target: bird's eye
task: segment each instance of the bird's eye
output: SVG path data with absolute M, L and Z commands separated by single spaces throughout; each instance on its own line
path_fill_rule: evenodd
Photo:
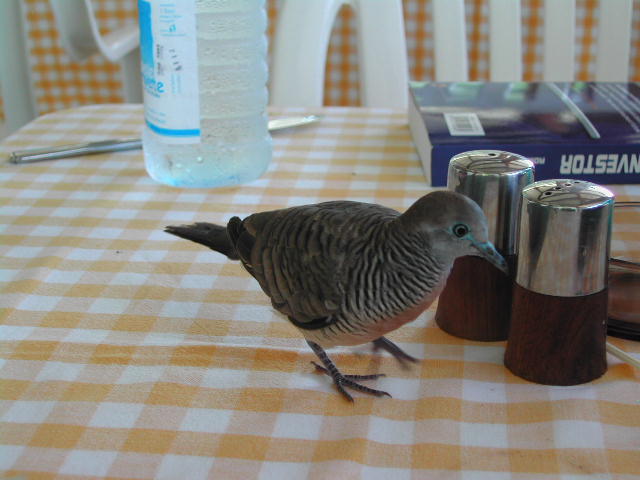
M 469 230 L 469 229 L 466 225 L 462 224 L 458 224 L 454 225 L 452 230 L 455 236 L 461 238 L 468 234 Z

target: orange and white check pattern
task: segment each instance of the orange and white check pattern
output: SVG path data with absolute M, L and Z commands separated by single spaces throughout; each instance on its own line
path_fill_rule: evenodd
M 332 199 L 374 201 L 403 210 L 427 190 L 403 112 L 336 107 L 323 109 L 320 123 L 274 135 L 274 159 L 266 175 L 241 187 L 202 190 L 175 189 L 156 184 L 145 174 L 141 151 L 120 152 L 23 165 L 3 164 L 0 174 L 0 477 L 35 479 L 250 479 L 257 478 L 366 479 L 412 478 L 548 480 L 593 478 L 631 480 L 640 472 L 639 372 L 609 356 L 609 371 L 595 382 L 575 387 L 547 387 L 516 379 L 502 365 L 505 342 L 480 343 L 447 336 L 435 324 L 433 307 L 414 322 L 392 333 L 390 338 L 421 361 L 406 371 L 386 354 L 373 355 L 368 346 L 332 350 L 333 358 L 345 373 L 387 373 L 372 385 L 392 392 L 393 398 L 375 399 L 358 394 L 354 405 L 344 400 L 324 375 L 315 373 L 309 362 L 315 358 L 297 331 L 276 314 L 254 280 L 241 267 L 218 254 L 162 232 L 165 225 L 201 221 L 224 222 L 234 215 Z M 16 149 L 138 135 L 143 119 L 140 105 L 102 105 L 59 112 L 39 118 L 0 145 L 1 154 Z M 640 211 L 629 209 L 615 214 L 613 254 L 640 259 Z M 614 186 L 619 200 L 640 200 L 640 186 Z M 617 345 L 637 355 L 640 344 L 610 338 Z M 272 113 L 289 115 L 312 112 L 291 109 Z
M 25 21 L 37 111 L 44 113 L 80 105 L 122 101 L 120 67 L 96 56 L 81 64 L 73 63 L 64 52 L 56 31 L 52 12 L 47 0 L 24 0 Z M 328 53 L 325 86 L 325 105 L 359 105 L 354 13 L 346 7 L 341 10 L 334 26 Z M 425 80 L 434 78 L 431 2 L 423 0 L 403 0 L 410 74 L 412 80 Z M 488 15 L 487 0 L 464 0 L 467 14 L 470 76 L 471 80 L 488 80 L 488 32 L 486 28 Z M 524 79 L 529 81 L 542 79 L 542 16 L 543 0 L 523 0 L 523 35 Z M 577 46 L 577 80 L 593 79 L 595 39 L 597 24 L 597 2 L 593 0 L 577 0 L 578 23 L 576 32 Z M 137 8 L 134 0 L 93 0 L 100 27 L 106 32 L 127 21 L 136 21 Z M 640 0 L 634 1 L 631 80 L 640 81 Z M 270 21 L 268 35 L 272 38 L 278 11 L 278 0 L 267 0 L 267 8 Z

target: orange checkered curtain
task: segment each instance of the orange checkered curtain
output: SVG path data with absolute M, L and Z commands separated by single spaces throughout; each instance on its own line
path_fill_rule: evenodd
M 27 38 L 36 103 L 39 114 L 80 105 L 123 101 L 119 66 L 97 56 L 81 64 L 72 62 L 64 52 L 55 29 L 53 14 L 47 0 L 23 0 Z M 325 104 L 330 105 L 359 105 L 354 13 L 346 6 L 341 11 L 334 26 L 329 48 L 325 84 Z M 409 62 L 411 80 L 427 80 L 433 77 L 432 5 L 430 0 L 403 0 Z M 467 34 L 470 57 L 470 79 L 481 80 L 488 78 L 488 32 L 486 28 L 488 13 L 488 0 L 465 0 L 468 29 Z M 531 81 L 542 78 L 542 16 L 543 0 L 523 0 L 524 79 Z M 597 0 L 578 0 L 577 51 L 577 75 L 579 80 L 587 80 L 593 76 L 597 11 Z M 93 0 L 101 29 L 106 32 L 124 22 L 136 19 L 137 0 Z M 640 28 L 640 0 L 634 1 L 631 80 L 640 80 Z M 268 34 L 272 37 L 278 13 L 278 0 L 267 0 L 270 23 Z

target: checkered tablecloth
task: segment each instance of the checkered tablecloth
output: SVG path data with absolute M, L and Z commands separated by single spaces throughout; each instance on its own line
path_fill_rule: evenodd
M 241 267 L 220 255 L 162 232 L 165 225 L 196 221 L 224 222 L 233 215 L 331 199 L 374 201 L 402 210 L 427 191 L 403 113 L 352 108 L 324 108 L 320 124 L 274 134 L 274 160 L 263 178 L 237 188 L 190 190 L 160 186 L 146 176 L 140 150 L 21 165 L 0 163 L 0 477 L 38 479 L 134 478 L 141 479 L 359 478 L 376 479 L 441 478 L 483 480 L 530 479 L 637 479 L 640 472 L 640 372 L 610 356 L 608 373 L 593 383 L 571 387 L 549 387 L 522 381 L 503 368 L 504 342 L 483 343 L 466 341 L 444 334 L 433 322 L 434 307 L 389 337 L 421 361 L 410 370 L 403 370 L 388 354 L 373 355 L 368 347 L 332 350 L 334 360 L 344 372 L 388 374 L 371 385 L 392 392 L 393 398 L 376 399 L 358 394 L 354 405 L 342 399 L 326 376 L 315 373 L 309 362 L 315 358 L 295 329 L 276 314 L 256 283 Z M 106 105 L 64 111 L 42 117 L 2 143 L 1 153 L 23 148 L 138 135 L 141 123 L 140 105 Z M 640 259 L 640 211 L 630 209 L 615 215 L 613 253 Z M 640 186 L 614 186 L 620 200 L 640 199 Z M 638 343 L 611 339 L 614 344 L 638 355 Z M 301 112 L 290 110 L 271 113 L 275 116 Z

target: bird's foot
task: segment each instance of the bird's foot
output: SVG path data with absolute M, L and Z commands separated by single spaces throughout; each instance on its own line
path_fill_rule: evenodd
M 407 362 L 417 363 L 419 360 L 403 351 L 403 350 L 394 343 L 384 337 L 380 337 L 372 342 L 374 346 L 374 351 L 381 349 L 385 350 L 396 358 L 403 368 L 408 369 L 409 365 Z
M 332 362 L 322 348 L 313 342 L 307 342 L 324 365 L 323 366 L 314 362 L 310 362 L 315 366 L 317 370 L 331 377 L 339 392 L 348 400 L 352 402 L 354 401 L 353 397 L 347 392 L 346 388 L 348 388 L 379 397 L 386 395 L 392 397 L 389 393 L 381 390 L 377 390 L 360 384 L 356 381 L 373 380 L 386 376 L 383 374 L 359 375 L 343 375 Z
M 359 375 L 343 375 L 337 369 L 333 373 L 324 367 L 312 361 L 317 370 L 328 375 L 333 379 L 336 386 L 342 395 L 352 402 L 354 401 L 353 397 L 346 391 L 345 387 L 365 393 L 380 397 L 386 395 L 392 397 L 388 392 L 371 388 L 357 383 L 357 380 L 361 381 L 366 380 L 373 380 L 385 376 L 385 374 Z
M 357 381 L 374 380 L 387 376 L 383 373 L 378 374 L 360 375 L 342 374 L 341 375 L 343 379 Z M 329 376 L 332 376 L 331 372 L 324 367 L 317 363 L 313 361 L 309 362 L 315 366 L 317 371 L 321 372 Z

